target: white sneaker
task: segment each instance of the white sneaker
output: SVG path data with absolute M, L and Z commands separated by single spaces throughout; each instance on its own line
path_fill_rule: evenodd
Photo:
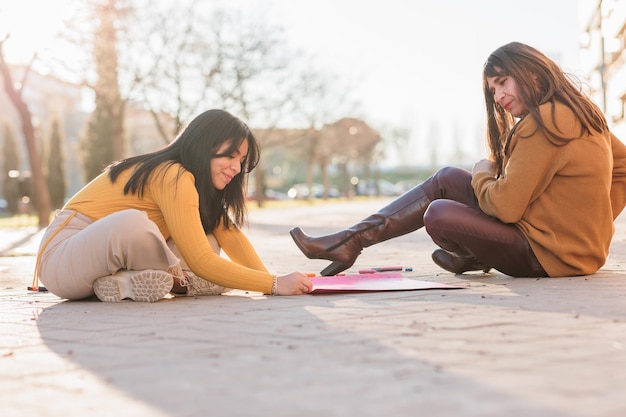
M 191 272 L 192 271 L 185 270 L 184 275 L 186 279 L 186 282 L 181 282 L 187 289 L 186 296 L 219 295 L 232 289 L 226 288 L 222 286 L 216 284 L 199 277 Z
M 110 275 L 99 278 L 94 283 L 94 292 L 99 299 L 104 302 L 119 302 L 125 299 L 129 299 L 141 302 L 154 302 L 163 298 L 171 291 L 173 284 L 173 276 L 165 271 L 148 269 L 139 271 L 120 271 L 114 275 Z

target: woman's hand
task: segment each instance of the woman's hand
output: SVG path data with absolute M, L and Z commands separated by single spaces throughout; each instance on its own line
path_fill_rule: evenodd
M 306 274 L 301 272 L 294 272 L 289 274 L 277 276 L 277 291 L 278 295 L 300 295 L 308 293 L 312 290 L 313 284 Z
M 481 173 L 487 173 L 491 175 L 491 176 L 495 176 L 496 168 L 495 163 L 492 161 L 488 159 L 482 159 L 476 163 L 473 168 L 472 173 L 472 177 L 476 175 L 474 174 Z

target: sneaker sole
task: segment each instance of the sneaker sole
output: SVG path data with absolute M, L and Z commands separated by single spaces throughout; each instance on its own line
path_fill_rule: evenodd
M 138 302 L 154 302 L 163 298 L 171 291 L 173 284 L 173 279 L 171 275 L 165 271 L 153 270 L 145 270 L 143 271 L 138 271 L 130 277 L 130 282 L 132 293 L 128 298 Z M 118 277 L 111 275 L 97 280 L 94 284 L 94 292 L 99 299 L 104 302 L 122 302 L 122 297 Z

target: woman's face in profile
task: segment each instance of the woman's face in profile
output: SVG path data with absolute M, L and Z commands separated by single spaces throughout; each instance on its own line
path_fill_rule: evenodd
M 222 191 L 230 182 L 234 177 L 240 173 L 248 153 L 248 140 L 243 140 L 237 150 L 232 154 L 228 155 L 224 155 L 230 146 L 230 141 L 225 141 L 217 151 L 216 155 L 211 159 L 210 166 L 212 182 L 215 188 Z
M 487 77 L 486 79 L 489 90 L 493 96 L 495 102 L 501 106 L 506 111 L 516 118 L 520 118 L 524 116 L 528 113 L 528 110 L 524 104 L 519 98 L 518 87 L 516 80 L 512 77 L 505 74 L 492 77 Z

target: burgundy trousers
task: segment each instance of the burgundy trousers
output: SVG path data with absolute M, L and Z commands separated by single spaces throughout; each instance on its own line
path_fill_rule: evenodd
M 421 185 L 431 201 L 424 215 L 424 227 L 435 243 L 443 249 L 460 256 L 472 256 L 481 263 L 513 277 L 545 277 L 547 274 L 535 256 L 524 234 L 513 224 L 507 224 L 481 211 L 471 184 L 471 173 L 466 170 L 452 167 L 447 167 L 441 169 Z

